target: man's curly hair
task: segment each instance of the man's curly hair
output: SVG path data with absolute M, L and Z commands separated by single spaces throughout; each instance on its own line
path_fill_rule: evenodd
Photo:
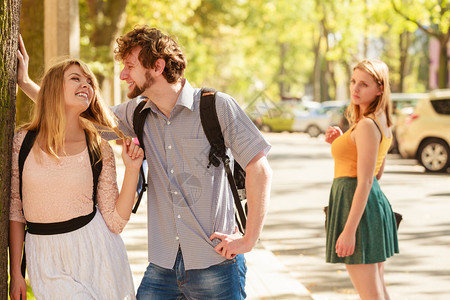
M 116 40 L 118 45 L 114 51 L 116 60 L 123 61 L 132 51 L 136 47 L 141 46 L 142 48 L 139 54 L 138 58 L 144 68 L 154 68 L 157 60 L 161 58 L 165 61 L 165 68 L 163 72 L 163 75 L 169 83 L 174 83 L 183 76 L 187 63 L 185 56 L 181 48 L 174 39 L 162 33 L 160 30 L 145 25 L 143 26 L 137 26 L 125 35 L 120 37 Z

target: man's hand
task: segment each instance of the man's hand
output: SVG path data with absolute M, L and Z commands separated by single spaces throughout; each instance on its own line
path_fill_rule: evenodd
M 220 255 L 227 259 L 232 259 L 238 254 L 249 252 L 252 248 L 246 240 L 245 236 L 242 236 L 238 230 L 237 225 L 235 228 L 235 233 L 229 235 L 217 232 L 213 233 L 210 237 L 210 241 L 216 238 L 222 241 L 213 249 Z

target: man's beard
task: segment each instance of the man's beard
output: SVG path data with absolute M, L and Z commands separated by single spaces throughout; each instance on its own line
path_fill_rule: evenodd
M 142 87 L 138 87 L 137 83 L 135 81 L 135 86 L 133 90 L 128 93 L 128 98 L 132 99 L 137 97 L 138 96 L 139 96 L 148 88 L 153 84 L 154 80 L 154 79 L 148 70 L 145 74 L 146 81 Z

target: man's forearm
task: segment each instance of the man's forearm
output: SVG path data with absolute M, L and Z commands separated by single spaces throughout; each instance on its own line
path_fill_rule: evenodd
M 253 247 L 256 243 L 259 237 L 263 227 L 265 218 L 269 207 L 271 184 L 272 172 L 265 156 L 261 156 L 253 164 L 252 161 L 246 169 L 246 183 L 247 197 L 248 211 L 246 228 L 245 237 L 251 245 Z

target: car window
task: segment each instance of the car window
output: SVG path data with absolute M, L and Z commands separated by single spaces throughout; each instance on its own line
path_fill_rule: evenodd
M 450 99 L 441 99 L 437 100 L 432 100 L 431 103 L 435 111 L 439 114 L 441 114 L 450 115 Z

